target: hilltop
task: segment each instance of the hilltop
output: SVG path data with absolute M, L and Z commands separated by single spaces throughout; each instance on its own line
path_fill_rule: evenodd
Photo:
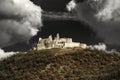
M 56 48 L 52 49 L 48 49 L 44 50 L 36 51 L 31 50 L 26 53 L 21 53 L 13 56 L 0 62 L 0 80 L 100 80 L 110 80 L 114 79 L 115 80 L 119 80 L 120 78 L 120 56 L 119 56 L 115 53 L 107 53 L 104 51 L 92 50 L 88 49 L 76 48 L 69 48 L 63 49 Z

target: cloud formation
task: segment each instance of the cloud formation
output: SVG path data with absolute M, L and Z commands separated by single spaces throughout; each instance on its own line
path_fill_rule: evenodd
M 16 52 L 4 52 L 4 50 L 0 49 L 0 60 L 2 60 L 11 56 L 17 54 Z
M 93 50 L 95 49 L 105 51 L 107 50 L 107 48 L 106 44 L 102 43 L 100 43 L 96 45 L 90 45 L 89 48 Z
M 66 7 L 68 11 L 72 11 L 76 6 L 75 0 L 71 0 L 66 6 Z
M 110 45 L 120 45 L 120 36 L 119 38 L 120 30 L 120 7 L 119 3 L 120 5 L 120 0 L 85 0 L 81 2 L 77 3 L 75 1 L 76 0 L 72 0 L 75 4 L 76 3 L 76 5 L 74 8 L 74 11 L 76 11 L 76 15 L 79 17 L 80 21 L 83 21 L 90 25 L 90 27 L 94 29 L 99 36 L 104 39 L 105 43 L 109 44 Z
M 29 0 L 0 0 L 0 47 L 4 47 L 7 46 L 20 42 L 26 42 L 33 36 L 37 34 L 38 28 L 40 28 L 42 25 L 41 15 L 42 9 L 38 6 L 37 6 L 34 4 Z

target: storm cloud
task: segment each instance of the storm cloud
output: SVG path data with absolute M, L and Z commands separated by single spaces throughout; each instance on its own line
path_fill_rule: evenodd
M 6 59 L 7 58 L 13 55 L 17 54 L 17 52 L 4 52 L 4 50 L 0 49 L 0 60 Z
M 41 15 L 42 9 L 38 6 L 37 6 L 32 2 L 29 0 L 0 0 L 0 47 L 4 47 L 7 46 L 20 42 L 26 42 L 33 36 L 37 34 L 38 30 L 42 25 Z
M 77 3 L 77 1 L 73 0 L 72 1 L 74 5 L 74 3 L 76 4 L 74 8 L 70 6 L 68 6 L 72 8 L 72 9 L 70 10 L 74 11 L 74 13 L 78 16 L 80 21 L 83 21 L 87 23 L 98 35 L 99 36 L 103 39 L 104 39 L 104 42 L 110 45 L 120 45 L 120 35 L 119 37 L 120 33 L 120 7 L 119 3 L 120 5 L 120 0 L 82 0 L 82 2 Z

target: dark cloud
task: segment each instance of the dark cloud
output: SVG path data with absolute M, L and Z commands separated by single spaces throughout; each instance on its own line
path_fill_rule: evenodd
M 120 45 L 120 36 L 119 38 L 120 30 L 120 4 L 119 6 L 120 2 L 119 0 L 87 0 L 83 2 L 76 3 L 76 6 L 74 7 L 74 11 L 76 11 L 76 15 L 79 17 L 80 21 L 83 21 L 90 25 L 90 26 L 100 37 L 104 39 L 105 43 L 109 44 L 110 45 Z M 73 1 L 74 3 L 74 0 Z

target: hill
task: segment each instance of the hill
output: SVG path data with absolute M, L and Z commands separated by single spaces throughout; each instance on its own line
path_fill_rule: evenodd
M 103 51 L 94 50 L 86 49 L 84 50 L 80 48 L 68 48 L 66 49 L 51 49 L 47 50 L 33 51 L 31 50 L 26 53 L 21 53 L 13 56 L 0 62 L 0 80 L 114 80 L 119 80 L 120 78 L 120 56 L 114 53 L 107 53 Z

